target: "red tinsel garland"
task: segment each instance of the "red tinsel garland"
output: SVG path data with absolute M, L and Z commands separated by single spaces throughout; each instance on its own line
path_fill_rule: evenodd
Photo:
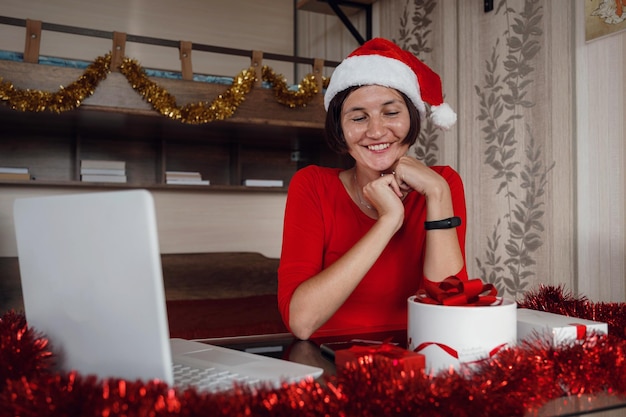
M 259 415 L 286 416 L 371 416 L 390 415 L 461 416 L 521 416 L 553 399 L 569 395 L 604 394 L 626 396 L 626 303 L 592 303 L 584 298 L 576 299 L 564 292 L 562 288 L 542 287 L 536 292 L 530 293 L 518 304 L 522 307 L 608 322 L 609 337 L 592 335 L 582 342 L 556 348 L 546 340 L 529 341 L 504 351 L 476 368 L 445 372 L 435 375 L 402 371 L 390 362 L 367 356 L 341 369 L 338 375 L 322 383 L 309 381 L 284 386 L 279 389 L 261 389 L 255 393 L 243 388 L 228 394 L 202 394 L 193 390 L 177 391 L 160 382 L 141 383 L 116 379 L 101 380 L 73 373 L 61 374 L 51 371 L 53 355 L 48 349 L 48 341 L 28 326 L 24 317 L 11 311 L 0 317 L 0 416 L 40 416 L 44 415 L 75 416 L 255 416 Z
M 565 291 L 562 287 L 548 286 L 541 286 L 538 290 L 527 293 L 522 301 L 518 303 L 520 308 L 527 308 L 540 311 L 544 311 L 585 319 L 593 320 L 607 323 L 609 334 L 622 339 L 626 339 L 626 303 L 606 303 L 602 302 L 596 303 L 591 302 L 584 296 L 576 298 L 569 292 Z

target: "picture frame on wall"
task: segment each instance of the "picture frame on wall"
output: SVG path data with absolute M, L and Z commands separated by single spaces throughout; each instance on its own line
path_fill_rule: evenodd
M 585 40 L 588 42 L 603 37 L 617 33 L 626 29 L 626 0 L 585 0 Z

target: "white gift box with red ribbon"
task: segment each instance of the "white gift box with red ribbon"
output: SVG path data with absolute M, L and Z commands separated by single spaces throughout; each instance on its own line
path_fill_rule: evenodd
M 517 336 L 519 341 L 532 338 L 546 338 L 552 341 L 554 346 L 565 343 L 571 343 L 577 340 L 583 340 L 592 333 L 599 334 L 608 334 L 608 327 L 607 323 L 567 316 L 554 313 L 540 311 L 529 309 L 518 309 L 517 316 Z
M 463 294 L 463 302 L 454 301 L 450 302 L 442 297 L 433 303 L 432 298 L 437 296 L 430 297 L 420 293 L 408 299 L 408 326 L 407 331 L 408 349 L 424 355 L 426 359 L 426 371 L 435 373 L 452 367 L 458 370 L 462 364 L 472 365 L 494 356 L 502 349 L 515 345 L 517 340 L 517 306 L 516 301 L 495 297 L 495 288 L 483 303 L 478 294 L 466 296 L 468 291 L 463 286 L 470 287 L 473 280 L 453 284 L 461 287 L 451 298 L 458 298 Z M 482 293 L 487 286 L 479 282 L 479 289 L 475 292 Z M 443 287 L 442 283 L 437 283 L 439 287 Z

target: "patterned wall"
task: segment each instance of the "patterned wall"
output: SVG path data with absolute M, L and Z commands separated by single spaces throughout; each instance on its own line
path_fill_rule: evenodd
M 466 186 L 468 209 L 467 265 L 471 274 L 496 285 L 501 293 L 511 297 L 518 297 L 541 282 L 559 284 L 575 289 L 573 177 L 573 106 L 571 98 L 572 71 L 567 52 L 572 50 L 571 38 L 553 35 L 556 30 L 571 30 L 561 16 L 574 13 L 566 3 L 535 0 L 499 1 L 492 12 L 484 13 L 481 1 L 406 0 L 385 2 L 381 35 L 390 37 L 441 73 L 446 93 L 457 87 L 456 106 L 459 117 L 459 125 L 442 140 L 443 133 L 427 125 L 413 153 L 429 164 L 450 164 L 460 171 Z M 553 3 L 559 3 L 560 23 L 554 28 Z M 554 47 L 565 53 L 555 57 Z M 563 104 L 555 108 L 555 100 Z

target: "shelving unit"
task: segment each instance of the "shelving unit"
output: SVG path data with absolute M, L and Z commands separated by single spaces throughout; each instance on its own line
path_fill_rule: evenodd
M 335 14 L 333 7 L 331 4 L 336 5 L 347 15 L 355 14 L 366 9 L 378 0 L 348 0 L 350 1 L 342 0 L 297 0 L 296 4 L 296 8 L 300 10 L 326 14 Z
M 24 113 L 0 107 L 0 125 L 4 126 L 0 142 L 0 166 L 28 167 L 33 180 L 18 182 L 25 185 L 62 185 L 83 186 L 88 184 L 80 181 L 80 160 L 86 159 L 122 160 L 126 162 L 127 183 L 88 183 L 89 186 L 107 187 L 188 188 L 207 190 L 253 190 L 257 187 L 242 187 L 245 178 L 282 180 L 286 188 L 296 170 L 311 163 L 333 166 L 345 166 L 346 160 L 327 151 L 321 128 L 221 122 L 215 122 L 202 125 L 187 125 L 158 116 L 109 111 L 82 109 L 61 114 L 39 113 Z M 195 185 L 173 185 L 165 183 L 165 171 L 196 171 L 210 181 L 211 186 Z
M 194 44 L 120 33 L 113 33 L 4 17 L 0 17 L 0 23 L 25 27 L 28 41 L 23 61 L 0 61 L 0 76 L 17 88 L 53 92 L 83 76 L 82 69 L 38 64 L 39 43 L 46 30 L 110 39 L 113 41 L 111 63 L 112 70 L 78 109 L 57 114 L 48 112 L 20 112 L 0 104 L 0 166 L 27 167 L 32 177 L 30 181 L 4 180 L 0 184 L 39 186 L 139 187 L 163 189 L 234 190 L 250 191 L 257 188 L 241 186 L 245 179 L 281 180 L 285 186 L 278 190 L 285 191 L 292 176 L 299 168 L 309 164 L 344 167 L 348 162 L 346 157 L 337 156 L 327 149 L 323 136 L 324 115 L 321 76 L 317 79 L 319 94 L 304 107 L 290 108 L 277 102 L 271 89 L 261 87 L 263 52 Z M 180 48 L 183 79 L 162 78 L 152 79 L 175 99 L 178 107 L 190 103 L 209 102 L 224 93 L 226 87 L 219 83 L 192 81 L 189 74 L 191 67 L 191 50 L 238 56 L 250 56 L 251 66 L 256 73 L 255 86 L 237 108 L 235 114 L 223 121 L 194 125 L 185 124 L 160 115 L 131 86 L 125 76 L 115 70 L 121 61 L 126 41 Z M 80 163 L 84 159 L 121 160 L 126 162 L 127 183 L 86 183 L 81 181 Z M 174 185 L 166 183 L 166 171 L 198 171 L 211 185 Z M 267 58 L 312 65 L 313 74 L 321 74 L 324 66 L 337 64 L 316 59 L 267 54 Z
M 296 10 L 332 15 L 336 15 L 339 18 L 346 28 L 360 44 L 372 38 L 372 5 L 378 0 L 296 0 Z M 352 23 L 349 17 L 350 16 L 363 11 L 366 13 L 366 32 L 363 36 Z
M 0 166 L 27 167 L 33 180 L 0 180 L 0 257 L 17 257 L 12 214 L 14 200 L 19 198 L 58 194 L 69 194 L 129 188 L 144 188 L 152 191 L 158 216 L 160 253 L 257 252 L 272 258 L 279 258 L 286 191 L 293 174 L 307 164 L 342 167 L 350 165 L 349 158 L 338 156 L 328 149 L 323 137 L 325 113 L 322 92 L 322 76 L 315 79 L 319 92 L 303 107 L 291 108 L 279 103 L 273 91 L 262 84 L 263 59 L 310 65 L 313 74 L 321 75 L 324 68 L 336 66 L 336 62 L 200 44 L 189 45 L 178 41 L 127 34 L 126 41 L 180 49 L 182 79 L 174 77 L 149 76 L 152 81 L 174 98 L 178 107 L 199 103 L 211 103 L 228 89 L 223 82 L 197 81 L 188 77 L 191 67 L 191 52 L 250 57 L 250 66 L 255 72 L 255 85 L 226 120 L 194 125 L 185 124 L 160 114 L 135 90 L 124 74 L 113 70 L 93 88 L 93 94 L 81 101 L 78 109 L 59 113 L 43 112 L 23 112 L 11 109 L 8 103 L 0 103 Z M 26 28 L 27 44 L 23 60 L 0 60 L 0 76 L 15 89 L 55 93 L 82 77 L 85 70 L 69 65 L 48 65 L 39 61 L 39 48 L 35 43 L 51 31 L 112 40 L 111 68 L 124 57 L 123 34 L 37 22 L 0 16 L 0 23 Z M 81 163 L 84 159 L 121 160 L 125 162 L 126 183 L 81 182 Z M 166 171 L 195 171 L 210 181 L 210 185 L 167 185 L 165 175 Z M 246 187 L 241 184 L 245 178 L 283 180 L 284 187 Z

